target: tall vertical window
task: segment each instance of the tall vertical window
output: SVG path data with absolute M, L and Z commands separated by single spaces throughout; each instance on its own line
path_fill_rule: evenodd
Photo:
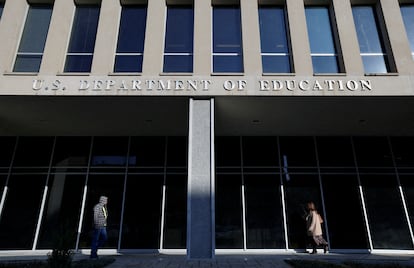
M 401 11 L 407 34 L 409 42 L 410 42 L 411 50 L 413 58 L 414 60 L 414 4 L 410 4 L 412 5 L 402 5 L 401 7 Z
M 121 20 L 119 30 L 118 41 L 115 61 L 114 72 L 142 72 L 142 66 L 144 46 L 147 11 L 147 7 L 143 5 L 126 5 L 122 7 Z
M 309 6 L 305 8 L 308 34 L 310 45 L 314 73 L 338 73 L 339 71 L 338 57 L 333 34 L 329 8 L 324 6 Z
M 287 32 L 285 11 L 283 7 L 273 6 L 259 6 L 259 17 L 260 31 L 261 47 L 262 67 L 264 73 L 290 73 L 291 71 L 290 54 L 288 42 Z
M 50 5 L 31 5 L 28 11 L 26 20 L 20 43 L 14 67 L 13 72 L 37 72 L 39 71 L 44 49 L 48 31 L 53 7 Z
M 215 6 L 213 9 L 213 72 L 243 72 L 242 36 L 241 27 L 241 21 L 240 6 Z
M 375 6 L 353 6 L 352 8 L 353 16 L 359 42 L 360 52 L 364 65 L 365 73 L 387 73 L 390 68 L 385 49 L 383 37 L 379 31 L 378 19 Z
M 167 17 L 166 32 L 164 54 L 164 63 L 163 72 L 193 72 L 193 41 L 194 19 L 193 21 L 194 14 L 192 6 L 169 6 L 167 10 Z
M 90 72 L 92 63 L 94 49 L 98 23 L 100 10 L 100 7 L 95 5 L 80 5 L 76 7 L 75 16 L 73 24 L 70 42 L 64 71 L 67 72 Z

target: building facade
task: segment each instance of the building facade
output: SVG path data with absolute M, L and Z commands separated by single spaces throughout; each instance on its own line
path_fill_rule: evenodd
M 0 35 L 2 39 L 0 53 L 0 250 L 38 251 L 51 249 L 57 237 L 67 237 L 75 250 L 89 250 L 93 206 L 101 194 L 109 197 L 109 239 L 105 246 L 110 251 L 183 251 L 190 258 L 212 258 L 219 252 L 257 252 L 300 251 L 306 248 L 304 205 L 309 201 L 315 202 L 324 219 L 323 229 L 331 251 L 352 252 L 414 252 L 414 1 L 409 0 L 36 0 L 0 0 Z

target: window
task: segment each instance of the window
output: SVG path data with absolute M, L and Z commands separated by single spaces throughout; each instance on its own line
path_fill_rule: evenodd
M 192 6 L 169 6 L 167 12 L 167 18 L 166 31 L 164 55 L 164 72 L 193 72 L 193 34 L 194 24 L 193 20 L 194 14 Z
M 259 6 L 259 19 L 260 29 L 261 47 L 262 67 L 264 73 L 290 73 L 291 71 L 290 55 L 287 32 L 285 11 L 283 7 L 273 6 Z
M 339 73 L 338 57 L 333 34 L 329 8 L 322 6 L 309 6 L 305 8 L 308 34 L 310 44 L 312 61 L 313 65 L 314 73 Z
M 361 56 L 364 64 L 365 73 L 387 73 L 390 67 L 384 47 L 384 40 L 379 31 L 378 20 L 375 7 L 373 6 L 353 6 L 352 10 L 359 43 Z
M 121 19 L 119 31 L 117 50 L 116 53 L 114 71 L 117 72 L 142 72 L 142 66 L 144 46 L 146 25 L 147 7 L 143 5 L 127 5 L 122 7 Z
M 64 72 L 90 72 L 91 68 L 95 43 L 97 29 L 100 10 L 100 7 L 95 5 L 86 5 L 82 6 L 77 6 L 76 9 L 71 36 L 69 47 Z
M 412 55 L 414 60 L 414 4 L 410 4 L 412 5 L 405 5 L 401 6 L 401 10 L 404 23 L 408 38 L 410 43 Z
M 242 38 L 241 27 L 241 20 L 240 7 L 236 6 L 215 6 L 213 9 L 213 72 L 220 72 L 224 73 L 229 72 L 243 72 Z
M 0 18 L 1 18 L 4 6 L 4 3 L 0 2 Z
M 28 11 L 26 20 L 18 51 L 13 71 L 16 72 L 37 72 L 39 71 L 44 49 L 48 31 L 52 12 L 52 5 L 31 5 Z

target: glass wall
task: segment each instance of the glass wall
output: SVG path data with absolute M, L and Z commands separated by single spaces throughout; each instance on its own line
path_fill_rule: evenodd
M 0 143 L 4 149 L 0 154 L 0 186 L 3 194 L 4 185 L 8 186 L 0 220 L 0 249 L 50 249 L 61 238 L 68 239 L 74 248 L 90 248 L 93 214 L 93 206 L 98 202 L 101 195 L 108 195 L 108 240 L 104 248 L 121 249 L 149 249 L 172 248 L 184 249 L 186 245 L 187 158 L 187 137 L 19 137 L 15 149 L 16 137 L 5 137 L 0 139 Z
M 407 35 L 410 45 L 413 58 L 414 60 L 414 4 L 404 4 L 406 5 L 401 5 L 401 11 L 406 31 Z
M 290 52 L 288 41 L 289 40 L 288 35 L 287 28 L 285 7 L 281 6 L 273 6 L 261 5 L 259 8 L 259 17 L 261 49 L 262 63 L 263 73 L 288 73 L 292 72 Z
M 325 220 L 322 229 L 331 249 L 338 250 L 371 250 L 394 249 L 405 250 L 414 248 L 412 230 L 414 203 L 413 185 L 414 171 L 414 138 L 409 137 L 225 137 L 216 137 L 216 242 L 217 248 L 247 249 L 252 248 L 287 248 L 302 251 L 307 247 L 306 236 L 305 207 L 307 202 L 313 201 Z
M 167 6 L 167 13 L 164 53 L 164 59 L 163 72 L 185 72 L 189 73 L 193 71 L 193 59 L 194 13 L 193 6 Z
M 13 71 L 16 72 L 37 72 L 39 71 L 47 36 L 48 31 L 53 8 L 53 5 L 30 5 L 21 39 Z
M 143 5 L 122 5 L 121 19 L 119 28 L 118 39 L 115 61 L 114 72 L 142 72 L 142 66 L 144 47 L 146 24 L 147 6 Z

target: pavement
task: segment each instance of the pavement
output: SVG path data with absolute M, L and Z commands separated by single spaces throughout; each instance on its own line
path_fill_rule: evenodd
M 262 254 L 246 254 L 242 253 L 232 254 L 218 254 L 212 259 L 188 259 L 185 254 L 140 253 L 102 253 L 99 258 L 115 258 L 114 262 L 105 268 L 210 268 L 293 268 L 284 261 L 292 259 L 309 260 L 317 260 L 338 263 L 342 263 L 346 261 L 355 261 L 367 263 L 397 263 L 401 265 L 414 266 L 414 252 L 404 253 L 383 253 L 379 254 L 367 253 L 328 253 L 326 254 L 320 253 L 313 255 L 307 253 L 289 252 L 279 252 Z M 4 252 L 0 251 L 0 262 L 9 262 L 35 260 L 45 260 L 47 257 L 47 252 Z M 73 260 L 79 260 L 89 258 L 88 254 L 84 253 L 76 253 Z

